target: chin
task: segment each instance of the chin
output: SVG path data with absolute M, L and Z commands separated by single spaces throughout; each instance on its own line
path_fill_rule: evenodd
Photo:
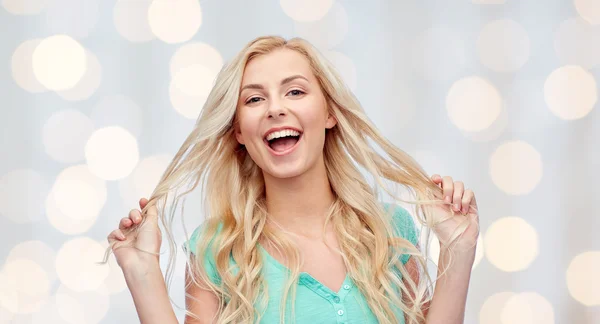
M 288 179 L 297 177 L 301 175 L 306 172 L 306 170 L 298 168 L 279 167 L 277 170 L 264 170 L 263 168 L 263 172 L 274 178 L 281 179 Z

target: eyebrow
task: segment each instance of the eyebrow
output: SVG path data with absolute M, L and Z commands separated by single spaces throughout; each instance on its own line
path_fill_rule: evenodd
M 291 82 L 292 81 L 299 78 L 303 79 L 309 82 L 307 78 L 301 75 L 294 75 L 285 78 L 281 81 L 280 85 L 284 85 Z M 263 90 L 264 88 L 262 85 L 258 84 L 247 84 L 241 88 L 240 92 L 246 89 L 254 89 Z

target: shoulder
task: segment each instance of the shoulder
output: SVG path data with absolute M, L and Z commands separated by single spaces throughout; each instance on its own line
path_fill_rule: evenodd
M 419 232 L 413 219 L 413 216 L 403 207 L 397 204 L 383 203 L 384 207 L 386 211 L 391 212 L 392 220 L 395 232 L 399 236 L 409 241 L 414 245 L 416 245 L 419 237 Z
M 190 237 L 184 244 L 182 247 L 185 252 L 189 249 L 189 251 L 194 257 L 202 259 L 203 268 L 210 280 L 215 284 L 219 285 L 221 281 L 216 267 L 215 258 L 215 252 L 213 244 L 214 238 L 222 228 L 222 223 L 214 224 L 209 221 L 205 221 L 194 229 Z M 201 256 L 198 255 L 198 244 L 207 237 L 211 231 L 208 230 L 213 226 L 217 227 L 213 234 L 210 238 L 204 254 Z
M 197 250 L 198 242 L 202 239 L 209 235 L 208 231 L 211 227 L 216 226 L 216 230 L 214 234 L 211 239 L 209 246 L 210 246 L 213 240 L 215 235 L 220 231 L 222 227 L 222 223 L 214 224 L 208 221 L 205 221 L 196 227 L 190 236 L 189 240 L 184 243 L 183 247 L 184 251 L 189 249 L 192 254 L 197 255 Z

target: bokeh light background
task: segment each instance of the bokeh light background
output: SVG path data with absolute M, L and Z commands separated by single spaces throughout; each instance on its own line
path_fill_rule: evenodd
M 473 0 L 436 1 L 400 0 L 376 1 L 330 0 L 226 0 L 0 0 L 0 114 L 1 145 L 0 174 L 0 323 L 139 323 L 121 272 L 112 257 L 109 266 L 97 267 L 107 243 L 105 237 L 142 197 L 149 195 L 161 174 L 193 126 L 219 69 L 252 38 L 266 34 L 306 37 L 331 60 L 360 99 L 371 118 L 392 141 L 415 157 L 430 174 L 451 175 L 475 191 L 480 205 L 482 233 L 467 304 L 466 323 L 501 324 L 600 323 L 600 219 L 598 173 L 600 162 L 600 115 L 598 104 L 600 53 L 600 3 L 595 0 Z M 180 253 L 170 293 L 179 318 L 183 320 L 183 258 Z M 202 221 L 199 203 L 187 198 L 185 219 L 188 232 Z M 184 230 L 175 223 L 178 245 L 185 240 Z

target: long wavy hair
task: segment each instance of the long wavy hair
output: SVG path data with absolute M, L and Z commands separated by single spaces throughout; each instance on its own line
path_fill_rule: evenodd
M 385 139 L 366 115 L 359 102 L 334 68 L 310 43 L 300 38 L 285 39 L 277 36 L 264 36 L 252 40 L 220 71 L 194 128 L 164 173 L 142 213 L 152 206 L 157 206 L 171 252 L 166 277 L 169 282 L 177 248 L 172 232 L 174 212 L 183 197 L 200 186 L 206 217 L 203 234 L 197 242 L 197 256 L 212 254 L 220 281 L 217 285 L 208 278 L 202 257 L 188 259 L 191 280 L 186 284 L 197 285 L 214 292 L 221 299 L 217 323 L 251 323 L 260 321 L 262 308 L 268 301 L 268 291 L 262 271 L 264 264 L 257 242 L 264 241 L 284 255 L 290 271 L 281 302 L 281 322 L 292 320 L 296 285 L 300 272 L 301 256 L 297 247 L 285 233 L 267 224 L 268 213 L 265 202 L 265 185 L 261 170 L 235 138 L 234 128 L 242 78 L 246 65 L 254 58 L 282 48 L 296 51 L 307 59 L 326 98 L 328 109 L 337 121 L 337 125 L 327 131 L 323 151 L 327 175 L 336 200 L 329 209 L 326 223 L 333 225 L 339 244 L 339 250 L 349 275 L 365 298 L 370 309 L 380 323 L 398 323 L 397 310 L 401 309 L 410 323 L 425 323 L 424 310 L 431 298 L 433 283 L 427 272 L 426 253 L 405 239 L 395 235 L 392 218 L 381 204 L 382 193 L 387 193 L 391 199 L 415 205 L 415 218 L 423 227 L 427 243 L 431 227 L 444 220 L 433 221 L 429 215 L 428 205 L 443 204 L 442 191 L 412 157 Z M 415 283 L 401 261 L 401 254 L 410 254 L 417 262 L 420 281 Z M 398 193 L 397 187 L 405 188 L 415 200 L 403 200 Z M 136 235 L 141 223 L 127 230 L 126 235 Z M 292 307 L 291 318 L 286 318 L 287 304 L 291 300 Z M 105 263 L 111 251 L 110 246 L 105 255 Z M 461 235 L 460 231 L 452 235 L 455 239 Z M 230 259 L 235 260 L 235 267 L 231 266 Z M 197 318 L 187 310 L 186 315 Z M 469 220 L 465 218 L 464 230 Z

